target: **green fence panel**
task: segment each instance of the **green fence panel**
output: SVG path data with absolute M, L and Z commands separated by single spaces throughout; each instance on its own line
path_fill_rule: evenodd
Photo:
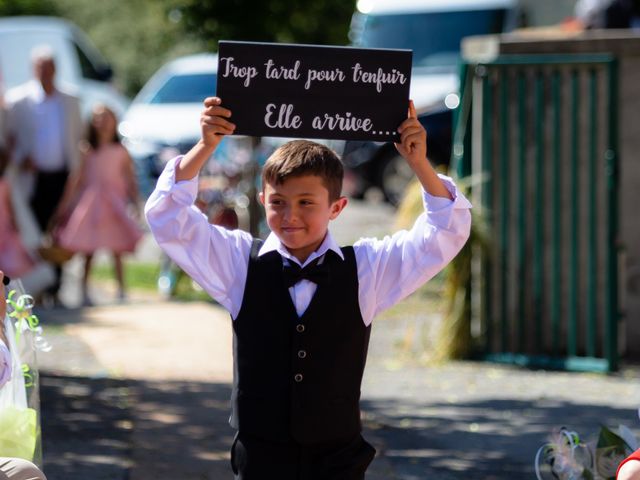
M 481 186 L 473 188 L 472 196 L 488 225 L 490 252 L 481 253 L 479 274 L 475 275 L 471 288 L 480 292 L 480 300 L 474 311 L 474 322 L 480 324 L 482 356 L 490 360 L 526 365 L 581 370 L 611 371 L 617 369 L 618 273 L 617 265 L 618 207 L 618 80 L 616 59 L 609 55 L 529 55 L 499 57 L 494 61 L 476 65 L 465 64 L 461 69 L 461 107 L 456 115 L 453 157 L 458 173 L 480 179 Z M 477 154 L 481 161 L 471 160 Z

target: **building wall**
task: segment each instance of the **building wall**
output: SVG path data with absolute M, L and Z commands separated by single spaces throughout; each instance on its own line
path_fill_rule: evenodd
M 526 26 L 536 27 L 553 25 L 558 24 L 573 16 L 576 0 L 521 0 L 521 7 L 525 17 L 526 22 Z

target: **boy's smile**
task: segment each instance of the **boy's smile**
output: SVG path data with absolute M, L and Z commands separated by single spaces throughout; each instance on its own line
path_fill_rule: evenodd
M 348 201 L 345 197 L 341 197 L 331 203 L 329 199 L 329 193 L 323 182 L 321 177 L 314 175 L 303 175 L 288 178 L 281 184 L 266 183 L 260 195 L 260 199 L 265 208 L 267 222 L 271 230 L 280 240 L 291 254 L 302 263 L 318 248 L 326 236 L 329 222 L 337 217 Z

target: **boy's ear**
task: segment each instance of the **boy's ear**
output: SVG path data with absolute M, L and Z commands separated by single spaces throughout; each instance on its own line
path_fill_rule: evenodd
M 260 202 L 264 207 L 265 203 L 265 198 L 264 191 L 260 191 L 259 194 L 259 200 Z
M 338 217 L 341 212 L 346 206 L 348 202 L 348 200 L 346 197 L 342 196 L 332 203 L 330 209 L 331 209 L 330 220 L 333 220 Z

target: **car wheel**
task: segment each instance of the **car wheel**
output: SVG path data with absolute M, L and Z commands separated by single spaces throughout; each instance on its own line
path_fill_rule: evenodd
M 415 175 L 410 166 L 402 156 L 393 152 L 383 158 L 379 170 L 379 184 L 382 189 L 386 200 L 396 207 L 402 199 L 406 188 Z

